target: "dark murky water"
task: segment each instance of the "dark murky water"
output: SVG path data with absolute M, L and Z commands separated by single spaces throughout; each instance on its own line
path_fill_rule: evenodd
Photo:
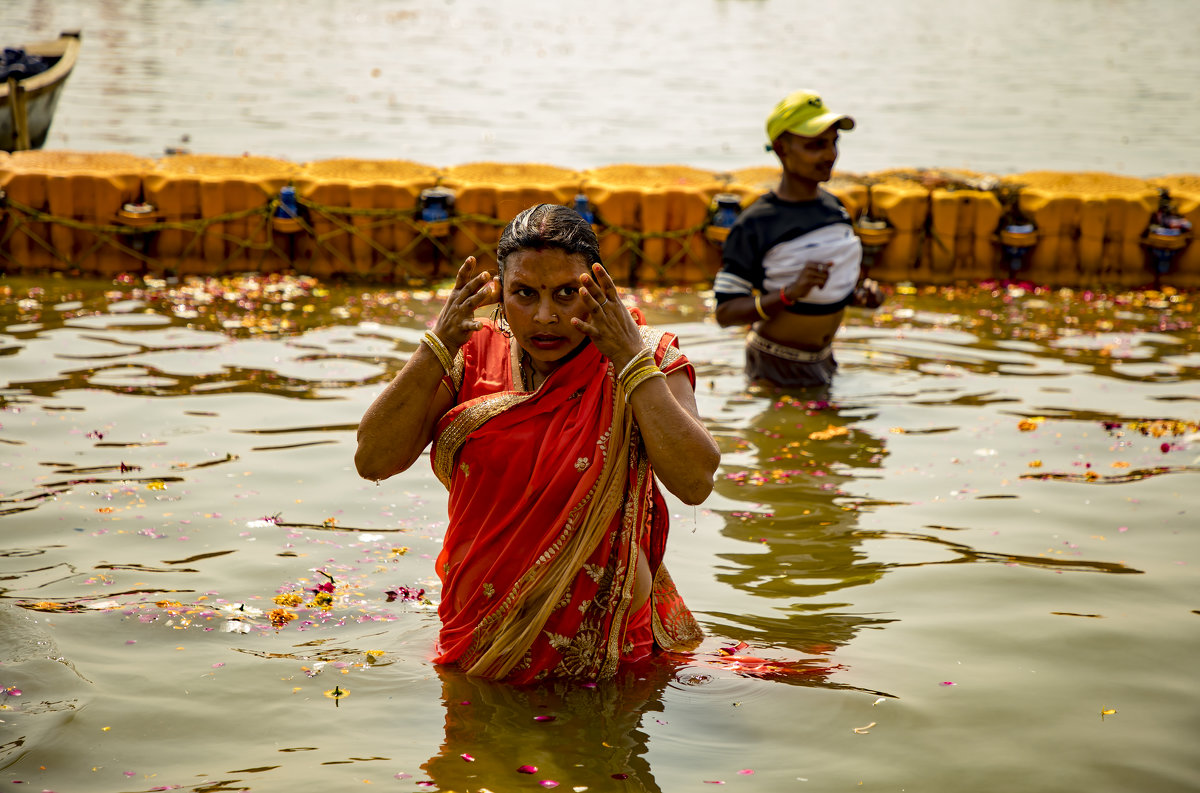
M 855 314 L 837 342 L 842 370 L 829 393 L 746 394 L 741 381 L 739 336 L 707 321 L 701 296 L 663 291 L 631 294 L 656 324 L 674 327 L 699 370 L 699 407 L 725 451 L 716 493 L 698 510 L 676 503 L 669 557 L 679 586 L 709 633 L 701 656 L 663 664 L 611 685 L 517 691 L 438 671 L 428 662 L 437 616 L 415 593 L 438 600 L 432 564 L 445 523 L 445 494 L 426 464 L 376 487 L 353 474 L 354 427 L 365 406 L 411 351 L 439 302 L 434 294 L 367 291 L 297 279 L 124 283 L 0 280 L 0 701 L 0 761 L 5 779 L 48 790 L 333 790 L 370 783 L 396 790 L 531 790 L 550 780 L 567 790 L 694 790 L 719 782 L 745 790 L 1194 790 L 1200 775 L 1194 658 L 1200 653 L 1197 520 L 1200 355 L 1194 295 L 900 290 L 875 315 Z M 717 650 L 740 642 L 762 662 L 723 663 Z M 314 607 L 310 589 L 333 579 L 332 607 Z

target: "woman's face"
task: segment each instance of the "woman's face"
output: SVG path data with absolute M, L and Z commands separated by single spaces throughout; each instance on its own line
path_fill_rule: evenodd
M 506 258 L 502 299 L 505 315 L 514 338 L 531 359 L 533 367 L 542 374 L 548 374 L 587 337 L 570 322 L 573 317 L 588 320 L 589 315 L 581 295 L 579 276 L 588 270 L 591 264 L 581 254 L 570 254 L 558 248 L 549 248 L 542 250 L 525 249 L 511 254 Z

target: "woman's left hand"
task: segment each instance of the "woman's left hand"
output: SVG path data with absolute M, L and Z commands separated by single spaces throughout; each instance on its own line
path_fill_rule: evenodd
M 644 348 L 644 343 L 633 316 L 621 301 L 615 285 L 608 273 L 600 263 L 594 263 L 590 274 L 585 272 L 579 276 L 581 287 L 580 292 L 589 311 L 589 319 L 572 318 L 571 322 L 592 340 L 602 354 L 606 356 L 620 370 L 639 352 Z

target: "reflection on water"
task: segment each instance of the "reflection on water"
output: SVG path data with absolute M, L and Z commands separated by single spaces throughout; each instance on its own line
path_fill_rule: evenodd
M 706 321 L 701 297 L 684 291 L 629 294 L 657 324 L 675 329 L 698 370 L 698 404 L 724 450 L 715 493 L 699 511 L 673 504 L 672 574 L 709 635 L 696 654 L 665 657 L 612 685 L 520 689 L 480 683 L 431 664 L 439 584 L 432 568 L 445 526 L 445 493 L 425 465 L 378 486 L 358 480 L 351 463 L 356 421 L 379 387 L 403 365 L 441 301 L 436 292 L 397 292 L 269 276 L 175 281 L 0 281 L 0 518 L 6 541 L 0 556 L 0 762 L 7 779 L 65 790 L 314 788 L 386 783 L 400 790 L 524 790 L 551 779 L 564 788 L 674 790 L 750 777 L 764 789 L 790 789 L 800 776 L 826 789 L 866 785 L 946 789 L 987 768 L 993 787 L 1185 790 L 1200 772 L 1185 735 L 1196 733 L 1195 511 L 1191 487 L 1200 467 L 1195 296 L 1171 293 L 1104 294 L 996 288 L 897 290 L 876 314 L 853 313 L 838 341 L 839 375 L 827 392 L 746 393 L 740 371 L 741 338 Z M 1030 767 L 1069 768 L 1071 777 L 1029 785 Z M 1029 739 L 988 763 L 1017 733 Z
M 737 465 L 726 465 L 716 484 L 718 492 L 735 501 L 751 501 L 749 508 L 725 511 L 725 534 L 749 548 L 720 556 L 730 564 L 716 574 L 719 580 L 780 603 L 771 612 L 747 614 L 719 613 L 711 615 L 729 621 L 732 634 L 826 658 L 863 628 L 892 621 L 878 616 L 838 613 L 848 604 L 827 597 L 844 588 L 873 582 L 885 571 L 862 554 L 856 534 L 858 505 L 840 488 L 854 476 L 876 476 L 885 452 L 882 441 L 854 427 L 854 420 L 828 401 L 826 391 L 813 388 L 805 401 L 785 394 L 752 418 L 743 431 L 744 450 Z
M 642 721 L 658 719 L 662 711 L 661 694 L 673 677 L 670 665 L 650 663 L 625 672 L 612 681 L 591 686 L 558 683 L 518 688 L 467 677 L 452 669 L 438 668 L 445 711 L 445 739 L 439 750 L 422 768 L 441 790 L 503 789 L 532 786 L 518 784 L 523 776 L 544 786 L 564 780 L 590 789 L 661 790 L 646 759 L 648 736 L 641 728 Z

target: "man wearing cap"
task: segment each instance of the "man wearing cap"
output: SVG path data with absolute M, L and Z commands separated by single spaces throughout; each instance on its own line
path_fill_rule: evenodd
M 847 305 L 878 306 L 882 299 L 872 281 L 860 282 L 862 250 L 848 213 L 837 198 L 819 186 L 832 176 L 840 131 L 854 129 L 854 119 L 828 110 L 817 93 L 799 90 L 781 101 L 767 119 L 768 150 L 774 151 L 783 166 L 779 186 L 756 200 L 737 218 L 723 246 L 722 267 L 715 280 L 716 318 L 721 326 L 752 324 L 746 343 L 746 371 L 749 382 L 787 388 L 828 385 L 836 368 L 831 346 Z

